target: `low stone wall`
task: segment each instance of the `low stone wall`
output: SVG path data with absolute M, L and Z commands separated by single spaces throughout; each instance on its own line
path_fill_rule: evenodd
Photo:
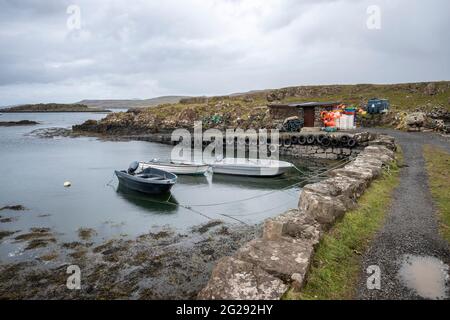
M 236 300 L 265 299 L 280 299 L 290 286 L 300 290 L 304 283 L 317 245 L 322 236 L 333 224 L 337 219 L 343 216 L 346 211 L 355 207 L 357 199 L 362 195 L 372 180 L 381 175 L 383 166 L 387 165 L 394 160 L 395 143 L 392 137 L 379 135 L 350 163 L 343 167 L 330 172 L 330 178 L 317 183 L 306 185 L 301 194 L 298 209 L 291 210 L 274 218 L 267 219 L 264 224 L 263 236 L 247 243 L 232 256 L 222 258 L 215 267 L 207 285 L 198 295 L 198 299 L 232 299 Z
M 353 134 L 343 133 L 334 134 L 338 137 L 344 135 L 355 139 L 357 143 L 355 147 L 341 146 L 342 145 L 326 147 L 316 143 L 312 145 L 295 145 L 282 143 L 280 146 L 280 155 L 293 156 L 299 158 L 305 158 L 324 159 L 337 160 L 356 156 L 363 151 L 366 146 L 370 145 L 373 141 L 377 139 L 377 135 L 367 132 L 362 132 Z
M 360 148 L 356 148 L 332 147 L 327 148 L 320 146 L 309 146 L 293 145 L 295 146 L 283 147 L 280 148 L 280 155 L 292 156 L 300 158 L 304 158 L 327 159 L 334 160 L 341 159 L 359 154 L 363 150 Z

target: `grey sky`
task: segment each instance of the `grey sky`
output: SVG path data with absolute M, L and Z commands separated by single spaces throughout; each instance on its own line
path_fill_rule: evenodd
M 64 1 L 58 0 L 36 1 L 0 0 L 0 105 L 36 102 L 73 102 L 84 99 L 148 98 L 161 95 L 211 95 L 306 84 L 357 83 L 389 83 L 440 80 L 450 80 L 449 0 L 305 0 L 166 0 L 162 1 L 146 0 L 79 0 Z M 67 26 L 67 7 L 72 4 L 78 5 L 81 11 L 81 30 L 70 30 Z M 381 10 L 381 30 L 367 29 L 367 7 L 376 4 Z

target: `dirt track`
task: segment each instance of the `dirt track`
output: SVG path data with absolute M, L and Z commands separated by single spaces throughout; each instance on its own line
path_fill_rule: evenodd
M 401 182 L 394 192 L 393 202 L 388 214 L 385 224 L 372 242 L 368 251 L 364 256 L 357 296 L 358 299 L 417 299 L 430 298 L 430 296 L 419 295 L 418 290 L 409 288 L 405 281 L 401 280 L 400 271 L 405 254 L 423 257 L 431 256 L 438 259 L 448 266 L 450 262 L 450 254 L 449 245 L 439 235 L 436 211 L 428 186 L 428 182 L 423 154 L 423 144 L 430 144 L 443 148 L 450 153 L 450 142 L 445 138 L 432 133 L 408 133 L 392 130 L 377 129 L 372 131 L 382 132 L 395 137 L 397 142 L 401 145 L 404 155 L 405 166 L 401 171 Z M 381 270 L 381 290 L 367 290 L 367 278 L 366 267 L 377 264 Z M 418 274 L 418 282 L 423 281 L 425 287 L 433 285 L 427 277 L 433 272 L 427 269 L 426 263 Z M 448 299 L 448 280 L 446 297 L 440 297 Z M 426 290 L 431 288 L 421 288 Z

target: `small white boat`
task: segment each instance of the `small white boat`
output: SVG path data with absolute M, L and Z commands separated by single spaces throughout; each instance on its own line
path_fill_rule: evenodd
M 239 176 L 267 177 L 280 176 L 295 166 L 294 165 L 285 161 L 266 159 L 257 159 L 235 158 L 226 158 L 221 160 L 218 160 L 211 164 L 213 169 L 213 174 L 241 175 Z
M 159 160 L 154 159 L 148 162 L 139 162 L 139 167 L 142 171 L 147 168 L 155 168 L 161 170 L 167 171 L 179 175 L 202 175 L 206 173 L 210 168 L 208 164 L 189 162 L 176 162 L 172 161 L 168 162 L 159 161 Z

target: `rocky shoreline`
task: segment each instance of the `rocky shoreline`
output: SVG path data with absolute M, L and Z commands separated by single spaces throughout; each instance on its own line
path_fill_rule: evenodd
M 219 259 L 234 252 L 240 245 L 259 235 L 261 226 L 228 225 L 216 219 L 194 228 L 190 232 L 181 234 L 167 228 L 141 235 L 133 239 L 119 238 L 110 239 L 100 243 L 94 243 L 92 236 L 96 234 L 96 230 L 85 228 L 78 230 L 79 239 L 71 242 L 62 242 L 50 228 L 32 228 L 25 233 L 19 234 L 16 230 L 0 232 L 0 242 L 10 241 L 23 244 L 25 252 L 32 252 L 36 259 L 0 264 L 0 299 L 194 299 L 201 288 L 205 286 L 212 268 Z M 66 272 L 68 265 L 78 265 L 81 271 L 81 290 L 69 290 L 66 286 L 68 276 Z

